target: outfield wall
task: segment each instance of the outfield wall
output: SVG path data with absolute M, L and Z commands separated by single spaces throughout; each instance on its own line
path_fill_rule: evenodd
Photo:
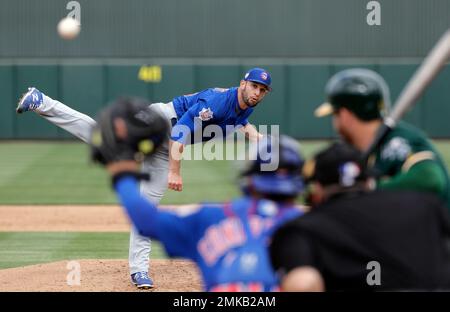
M 3 60 L 0 64 L 0 87 L 2 92 L 0 111 L 0 139 L 31 139 L 36 138 L 53 139 L 70 138 L 70 135 L 32 114 L 15 115 L 15 106 L 20 94 L 24 92 L 28 86 L 35 86 L 53 98 L 59 99 L 70 106 L 92 116 L 109 101 L 120 95 L 132 95 L 144 97 L 156 102 L 167 102 L 178 95 L 191 93 L 209 87 L 229 87 L 237 85 L 246 70 L 254 66 L 263 66 L 271 73 L 273 81 L 273 91 L 256 110 L 250 121 L 256 124 L 279 124 L 282 132 L 304 139 L 327 138 L 334 136 L 329 118 L 319 119 L 314 118 L 313 113 L 314 108 L 325 100 L 323 90 L 326 82 L 333 73 L 348 67 L 343 60 L 314 61 L 288 60 L 227 60 L 201 61 L 193 59 L 163 60 L 77 60 L 25 61 Z M 447 66 L 429 88 L 413 111 L 408 114 L 406 119 L 423 129 L 433 138 L 450 138 L 450 128 L 448 121 L 450 114 L 450 66 Z M 373 69 L 385 77 L 391 88 L 392 97 L 396 98 L 402 88 L 413 73 L 420 60 L 414 60 L 409 63 L 390 61 L 359 62 L 352 59 L 352 66 L 362 66 Z
M 67 42 L 57 37 L 56 26 L 61 18 L 73 11 L 69 0 L 0 0 L 0 57 L 124 57 L 128 58 L 145 57 L 362 57 L 424 57 L 429 49 L 450 25 L 450 0 L 379 0 L 379 25 L 371 26 L 367 22 L 371 0 L 154 0 L 78 0 L 82 32 L 76 40 Z

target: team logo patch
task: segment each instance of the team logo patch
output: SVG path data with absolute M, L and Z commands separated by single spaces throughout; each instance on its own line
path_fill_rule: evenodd
M 352 162 L 348 162 L 344 164 L 339 168 L 340 178 L 340 182 L 342 186 L 347 187 L 354 186 L 355 182 L 361 171 L 359 167 L 356 163 Z
M 199 117 L 202 121 L 206 121 L 212 119 L 213 117 L 213 113 L 211 109 L 209 108 L 203 108 L 199 113 Z
M 260 79 L 267 80 L 268 76 L 266 72 L 262 72 L 260 77 L 262 78 Z
M 393 137 L 387 144 L 383 149 L 381 153 L 381 158 L 384 159 L 394 161 L 396 160 L 400 161 L 404 161 L 410 154 L 412 149 L 407 140 L 401 137 Z
M 277 212 L 277 207 L 274 202 L 268 201 L 264 201 L 259 208 L 260 212 L 261 213 L 265 216 L 274 216 Z

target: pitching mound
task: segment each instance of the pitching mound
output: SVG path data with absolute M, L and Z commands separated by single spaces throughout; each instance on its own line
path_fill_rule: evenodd
M 128 265 L 126 260 L 78 260 L 80 270 L 80 285 L 69 286 L 67 281 L 77 281 L 73 274 L 69 273 L 74 269 L 73 262 L 71 267 L 68 269 L 68 261 L 62 261 L 45 264 L 41 264 L 11 269 L 0 270 L 0 292 L 10 291 L 29 292 L 27 291 L 49 292 L 59 292 L 63 291 L 72 292 L 125 292 L 138 291 L 126 277 L 128 276 Z M 197 270 L 195 266 L 192 262 L 184 260 L 151 260 L 151 265 L 150 272 L 155 284 L 155 288 L 146 291 L 164 292 L 181 291 L 201 291 L 202 287 L 201 280 Z

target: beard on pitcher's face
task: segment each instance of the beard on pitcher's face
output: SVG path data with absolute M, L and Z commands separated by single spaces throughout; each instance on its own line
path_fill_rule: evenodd
M 243 83 L 241 83 L 242 97 L 243 102 L 248 106 L 250 107 L 254 107 L 259 103 L 260 103 L 265 96 L 268 92 L 269 91 L 266 86 L 263 85 L 255 82 L 250 81 L 246 81 Z

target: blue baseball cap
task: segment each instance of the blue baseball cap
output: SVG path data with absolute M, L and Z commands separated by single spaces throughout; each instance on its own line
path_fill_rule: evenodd
M 293 138 L 283 135 L 278 138 L 274 137 L 265 137 L 259 141 L 253 156 L 254 160 L 248 161 L 241 171 L 241 190 L 248 195 L 251 187 L 258 192 L 263 194 L 274 195 L 295 196 L 304 190 L 304 183 L 300 173 L 304 163 L 304 159 L 302 155 L 299 151 L 299 145 Z M 270 170 L 268 167 L 266 172 L 263 163 L 268 164 L 272 163 L 277 167 Z
M 270 90 L 271 90 L 271 77 L 269 73 L 265 70 L 261 68 L 253 68 L 246 73 L 244 77 L 244 81 L 252 81 L 261 84 L 265 86 Z

